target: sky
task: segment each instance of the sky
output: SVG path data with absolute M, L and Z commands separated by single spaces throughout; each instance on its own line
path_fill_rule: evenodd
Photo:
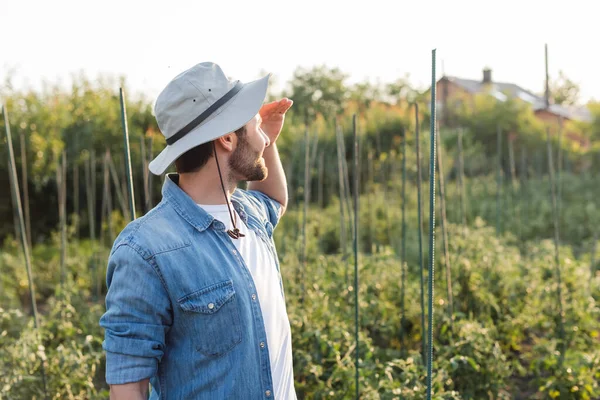
M 120 0 L 89 1 L 85 0 L 0 0 L 0 86 L 8 74 L 12 72 L 15 87 L 40 89 L 42 81 L 69 84 L 71 75 L 82 73 L 93 80 L 100 76 L 125 76 L 130 90 L 145 96 L 153 101 L 167 83 L 180 72 L 200 62 L 211 61 L 220 65 L 228 76 L 245 81 L 257 79 L 263 71 L 273 73 L 272 88 L 277 91 L 291 78 L 296 68 L 320 65 L 339 68 L 350 76 L 349 83 L 367 80 L 389 82 L 407 76 L 414 85 L 423 88 L 431 84 L 432 49 L 436 49 L 437 79 L 444 73 L 468 79 L 481 79 L 484 66 L 492 68 L 492 80 L 516 83 L 537 93 L 543 92 L 545 75 L 544 44 L 549 47 L 549 71 L 551 79 L 561 70 L 581 87 L 582 101 L 600 100 L 600 73 L 597 50 L 600 40 L 597 21 L 600 7 L 594 0 L 546 1 L 531 0 L 475 1 L 458 0 L 436 1 L 371 0 L 367 1 L 305 0 L 292 2 L 283 0 L 248 1 Z

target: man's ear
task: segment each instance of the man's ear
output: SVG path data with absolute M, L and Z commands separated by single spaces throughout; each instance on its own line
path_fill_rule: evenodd
M 236 133 L 232 132 L 216 139 L 216 143 L 220 146 L 225 150 L 230 152 L 234 150 L 235 142 L 235 134 Z

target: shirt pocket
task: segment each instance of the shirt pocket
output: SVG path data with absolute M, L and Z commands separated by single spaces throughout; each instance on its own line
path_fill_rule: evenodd
M 193 341 L 197 351 L 208 357 L 220 357 L 232 349 L 242 341 L 242 335 L 240 313 L 233 282 L 229 280 L 211 285 L 187 295 L 178 300 L 179 305 L 183 312 L 185 321 L 189 330 L 189 334 Z

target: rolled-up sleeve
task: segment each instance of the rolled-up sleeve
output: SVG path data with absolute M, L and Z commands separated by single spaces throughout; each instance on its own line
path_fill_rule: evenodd
M 106 311 L 100 320 L 100 324 L 105 330 L 103 348 L 106 353 L 106 380 L 108 384 L 120 384 L 136 382 L 153 377 L 157 373 L 158 364 L 164 353 L 165 337 L 172 322 L 172 311 L 169 297 L 158 273 L 150 262 L 142 257 L 138 252 L 128 245 L 121 245 L 110 255 L 107 272 L 107 282 Z
M 260 208 L 266 215 L 267 219 L 269 220 L 273 227 L 276 227 L 279 221 L 281 214 L 282 205 L 277 201 L 262 192 L 255 190 L 249 190 L 245 192 L 249 195 L 249 196 Z

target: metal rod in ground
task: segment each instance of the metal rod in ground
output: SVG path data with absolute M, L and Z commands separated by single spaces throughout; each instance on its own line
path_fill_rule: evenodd
M 446 274 L 446 278 L 448 302 L 448 309 L 451 331 L 452 333 L 453 321 L 453 304 L 452 281 L 451 267 L 449 253 L 448 236 L 447 232 L 448 226 L 446 215 L 445 181 L 443 162 L 443 147 L 440 142 L 440 134 L 439 129 L 436 135 L 437 147 L 437 159 L 438 163 L 439 185 L 440 203 L 441 217 L 441 226 L 443 243 L 444 259 Z
M 405 352 L 405 341 L 404 343 L 405 335 L 406 317 L 405 302 L 406 280 L 406 220 L 405 216 L 406 210 L 406 139 L 407 133 L 405 129 L 403 133 L 402 154 L 402 209 L 401 213 L 402 223 L 402 236 L 401 259 L 401 319 L 400 340 L 403 355 Z
M 357 115 L 353 114 L 353 146 L 354 150 L 353 154 L 354 168 L 354 194 L 353 198 L 354 202 L 354 222 L 353 226 L 354 230 L 353 240 L 354 244 L 354 292 L 355 314 L 355 337 L 356 349 L 355 347 L 356 357 L 355 365 L 356 373 L 355 377 L 356 395 L 356 399 L 359 400 L 359 326 L 359 309 L 358 296 L 359 292 L 358 259 L 358 244 L 359 240 L 358 231 L 359 201 L 359 177 L 357 124 Z
M 553 211 L 554 229 L 555 265 L 555 271 L 557 282 L 558 329 L 558 335 L 561 342 L 560 345 L 560 354 L 559 365 L 562 365 L 565 356 L 566 348 L 566 342 L 564 326 L 564 317 L 562 291 L 562 284 L 560 262 L 559 243 L 560 245 L 560 235 L 558 221 L 558 210 L 555 181 L 553 160 L 549 129 L 547 127 L 547 141 L 548 161 L 551 195 Z
M 502 184 L 502 137 L 501 128 L 499 124 L 497 126 L 497 171 L 496 175 L 497 180 L 496 201 L 496 233 L 498 237 L 501 233 L 501 206 Z
M 14 195 L 14 191 L 12 189 L 14 186 L 12 179 L 10 159 L 8 159 L 8 167 L 9 175 L 8 173 L 9 181 L 9 185 L 11 189 L 10 191 L 11 199 L 11 207 L 13 211 L 13 219 L 14 239 L 17 240 L 20 238 L 19 221 L 18 217 L 16 200 Z M 1 292 L 0 293 L 4 293 L 5 289 L 4 280 L 0 278 L 0 288 Z
M 419 115 L 418 104 L 415 102 L 415 130 L 416 152 L 417 176 L 417 191 L 418 213 L 418 234 L 419 256 L 420 285 L 421 303 L 421 324 L 422 346 L 422 356 L 424 364 L 426 364 L 426 341 L 425 318 L 425 301 L 424 278 L 423 255 L 423 250 L 422 237 L 423 233 L 422 218 L 421 182 L 421 170 L 420 141 L 419 132 Z
M 28 172 L 27 165 L 26 146 L 25 135 L 22 129 L 20 132 L 20 145 L 22 174 L 23 198 L 24 215 L 25 219 L 25 224 L 28 244 L 31 250 L 32 248 L 32 244 L 30 212 L 29 198 L 28 187 Z
M 15 195 L 12 189 L 11 190 L 11 203 L 13 211 L 13 220 L 14 236 L 15 240 L 19 240 L 21 236 L 20 229 L 19 220 Z M 9 182 L 11 188 L 13 188 L 14 186 L 12 174 L 10 173 L 11 169 L 10 159 L 8 159 Z
M 15 161 L 13 146 L 12 142 L 8 112 L 3 104 L 1 107 L 4 119 L 9 157 L 9 173 L 12 178 L 12 187 L 18 215 L 20 230 L 20 236 L 22 248 L 24 255 L 30 295 L 32 311 L 36 333 L 41 342 L 40 331 L 40 326 L 36 300 L 35 290 L 31 265 L 30 250 L 27 240 L 25 224 L 22 206 L 19 193 L 20 193 Z M 41 361 L 41 370 L 44 395 L 48 399 L 45 371 L 45 363 L 43 359 Z
M 135 201 L 133 183 L 131 161 L 129 141 L 129 135 L 128 131 L 127 118 L 126 107 L 124 97 L 124 92 L 122 88 L 120 88 L 120 94 L 121 116 L 123 130 L 124 136 L 124 154 L 126 170 L 127 185 L 130 215 L 132 220 L 136 219 L 135 205 Z
M 433 350 L 433 313 L 435 257 L 435 238 L 435 171 L 436 149 L 436 49 L 432 49 L 432 70 L 431 93 L 430 134 L 430 178 L 429 176 L 430 194 L 429 241 L 429 269 L 428 284 L 429 288 L 428 319 L 429 324 L 428 329 L 427 376 L 427 400 L 431 400 L 432 392 L 432 372 Z

